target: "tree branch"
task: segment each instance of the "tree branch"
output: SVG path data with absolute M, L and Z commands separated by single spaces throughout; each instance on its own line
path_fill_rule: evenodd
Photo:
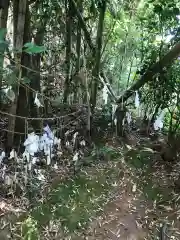
M 177 58 L 180 54 L 180 42 L 179 42 L 158 62 L 151 66 L 149 68 L 142 77 L 129 88 L 117 101 L 117 103 L 121 103 L 122 101 L 126 101 L 135 91 L 139 89 L 145 84 L 150 81 L 152 81 L 153 77 L 158 73 L 165 67 L 171 64 L 173 60 Z
M 141 78 L 136 82 L 127 90 L 125 92 L 116 102 L 121 104 L 122 100 L 125 101 L 130 97 L 131 97 L 134 92 L 142 87 L 143 85 L 152 80 L 154 75 L 158 73 L 165 67 L 171 64 L 173 60 L 177 58 L 180 54 L 180 42 L 179 42 L 158 62 L 151 66 L 149 68 Z M 78 9 L 77 8 L 76 3 L 72 0 L 72 3 L 77 16 L 81 24 L 81 28 L 83 29 L 85 37 L 90 49 L 92 50 L 94 57 L 95 55 L 95 48 L 92 41 L 89 33 L 86 27 L 85 21 L 83 19 Z M 103 71 L 101 71 L 101 74 L 103 74 Z M 114 99 L 114 94 L 112 95 Z
M 80 12 L 77 7 L 75 2 L 73 1 L 75 0 L 72 0 L 72 4 L 76 13 L 77 16 L 79 20 L 79 22 L 84 33 L 85 37 L 86 40 L 88 44 L 90 49 L 91 49 L 93 56 L 97 55 L 96 54 L 96 50 L 91 38 L 90 34 L 87 29 L 85 21 L 84 21 Z M 105 74 L 101 69 L 100 75 L 104 80 L 107 85 L 107 86 L 109 90 L 110 95 L 111 93 L 111 97 L 115 102 L 116 100 L 116 98 L 112 90 L 109 85 L 107 78 L 105 75 Z
M 75 0 L 71 0 L 72 2 L 73 7 L 76 14 L 79 20 L 79 22 L 81 25 L 81 27 L 84 32 L 85 37 L 90 49 L 92 50 L 94 56 L 96 53 L 95 48 L 91 39 L 90 33 L 88 32 L 85 21 L 84 20 L 82 17 L 80 12 L 77 7 L 75 2 L 73 1 Z

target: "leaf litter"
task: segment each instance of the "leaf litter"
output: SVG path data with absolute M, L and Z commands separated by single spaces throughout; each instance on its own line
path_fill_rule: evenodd
M 166 167 L 154 159 L 158 156 L 147 146 L 145 149 L 118 146 L 114 146 L 114 142 L 109 142 L 107 148 L 106 154 L 110 154 L 106 161 L 101 161 L 88 167 L 83 167 L 78 174 L 74 176 L 69 174 L 67 170 L 63 176 L 59 167 L 52 181 L 44 183 L 40 192 L 40 196 L 36 196 L 32 205 L 28 201 L 24 194 L 18 200 L 17 196 L 10 200 L 2 199 L 0 204 L 2 233 L 8 228 L 9 239 L 26 239 L 27 232 L 32 239 L 123 239 L 159 239 L 162 233 L 170 239 L 179 239 L 180 235 L 180 230 L 179 219 L 180 215 L 179 204 L 179 195 L 173 186 L 178 177 L 179 166 L 176 164 L 171 172 L 167 172 Z M 131 151 L 131 158 L 129 155 Z

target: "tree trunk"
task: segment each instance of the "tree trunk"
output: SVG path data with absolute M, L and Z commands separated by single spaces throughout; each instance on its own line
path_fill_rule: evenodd
M 72 0 L 72 2 L 73 8 L 77 16 L 81 27 L 84 33 L 85 38 L 87 43 L 89 47 L 92 52 L 92 58 L 95 58 L 96 54 L 96 49 L 92 41 L 90 34 L 87 29 L 84 19 L 83 19 L 81 14 L 74 1 L 75 0 Z M 103 71 L 102 70 L 100 74 L 103 78 L 105 83 L 106 83 L 110 93 L 111 93 L 111 95 L 114 101 L 116 101 L 116 99 L 115 95 L 114 95 L 112 90 L 107 81 L 107 79 Z
M 171 64 L 173 60 L 177 58 L 180 54 L 180 42 L 179 42 L 159 61 L 152 66 L 149 67 L 149 68 L 142 77 L 131 86 L 117 101 L 117 103 L 122 103 L 120 102 L 125 101 L 134 94 L 135 91 L 139 89 L 143 86 L 148 82 L 153 80 L 153 78 L 157 73 L 161 72 L 163 68 Z
M 40 78 L 41 80 L 40 70 L 41 66 L 40 65 L 41 58 L 41 54 L 37 54 L 33 56 L 32 55 L 31 69 L 32 69 L 35 71 L 33 72 L 31 72 L 30 80 L 31 78 L 30 87 L 35 91 L 30 91 L 29 99 L 30 105 L 30 114 L 32 118 L 37 118 L 39 114 L 39 112 L 37 106 L 35 106 L 34 101 L 35 92 L 40 92 Z M 47 17 L 45 17 L 45 19 L 40 28 L 38 29 L 34 40 L 35 44 L 40 45 L 44 44 L 43 43 L 45 31 L 46 31 Z M 41 128 L 41 124 L 39 121 L 35 120 L 31 122 L 33 128 L 37 133 L 37 130 Z
M 25 23 L 26 8 L 27 0 L 14 0 L 13 5 L 13 12 L 14 32 L 14 42 L 13 44 L 15 49 L 21 50 L 23 46 L 24 29 Z M 10 114 L 15 115 L 16 115 L 17 105 L 18 98 L 19 92 L 19 86 L 18 82 L 20 82 L 21 78 L 21 64 L 20 66 L 21 60 L 21 52 L 18 52 L 14 54 L 15 56 L 15 64 L 16 70 L 18 73 L 18 80 L 16 87 L 13 89 L 15 93 L 16 97 L 14 102 L 11 106 L 9 110 Z M 8 134 L 7 143 L 10 148 L 13 144 L 14 136 L 15 122 L 16 118 L 12 116 L 9 116 L 8 127 Z
M 20 85 L 19 88 L 19 94 L 17 104 L 17 109 L 16 114 L 20 116 L 27 117 L 29 114 L 29 107 L 28 109 L 29 103 L 28 98 L 29 94 L 29 90 L 24 86 Z M 24 44 L 31 41 L 30 26 L 30 16 L 29 7 L 27 3 L 26 9 L 25 22 L 25 26 L 23 38 L 23 44 Z M 24 119 L 18 118 L 17 118 L 15 122 L 15 131 L 18 132 L 22 133 L 21 136 L 23 139 L 25 135 L 26 122 Z M 29 67 L 30 67 L 30 55 L 24 52 L 23 52 L 21 56 L 21 62 L 22 66 Z M 22 78 L 27 77 L 28 75 L 28 71 L 26 68 L 22 67 Z M 20 138 L 21 137 L 17 134 L 15 134 L 14 142 L 17 144 L 19 144 Z
M 95 62 L 95 66 L 92 73 L 92 82 L 91 95 L 90 104 L 91 102 L 92 112 L 95 106 L 96 106 L 97 92 L 98 85 L 99 79 L 100 64 L 101 58 L 102 41 L 103 35 L 103 30 L 104 20 L 106 8 L 106 0 L 102 0 L 100 6 L 101 4 L 100 9 L 99 20 L 97 33 L 96 42 L 96 49 Z
M 89 47 L 93 54 L 94 57 L 96 52 L 95 49 L 95 48 L 91 39 L 90 33 L 88 32 L 84 19 L 83 19 L 81 14 L 79 10 L 76 5 L 75 1 L 73 0 L 71 0 L 71 1 L 73 8 L 73 9 L 77 16 L 82 29 L 84 33 L 85 38 L 89 46 Z
M 70 79 L 71 61 L 71 44 L 72 26 L 72 4 L 71 0 L 66 0 L 66 33 L 66 76 L 64 90 L 64 97 L 63 102 L 66 103 L 68 98 L 70 87 Z
M 123 137 L 125 132 L 124 133 L 124 129 L 123 122 L 126 115 L 127 110 L 125 106 L 122 104 L 121 104 L 117 107 L 115 116 L 117 120 L 116 130 L 117 136 L 122 137 Z
M 6 0 L 3 9 L 0 10 L 0 28 L 6 29 L 7 27 L 8 10 L 9 6 L 9 0 Z M 1 51 L 0 60 L 0 110 L 1 108 L 2 101 L 1 96 L 2 80 L 2 74 L 4 59 L 4 55 L 3 57 L 4 52 Z
M 78 19 L 77 30 L 77 35 L 76 50 L 77 57 L 76 66 L 76 75 L 78 75 L 81 66 L 80 65 L 81 49 L 81 40 L 82 36 L 81 27 L 80 21 Z M 77 101 L 78 91 L 80 86 L 80 82 L 79 81 L 75 81 L 75 86 L 74 99 L 75 103 Z M 83 9 L 82 6 L 82 0 L 79 0 L 78 3 L 78 7 L 81 14 L 82 14 Z

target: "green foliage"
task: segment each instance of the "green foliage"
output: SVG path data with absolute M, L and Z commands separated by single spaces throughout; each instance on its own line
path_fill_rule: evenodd
M 25 50 L 24 48 L 24 52 L 31 54 L 33 54 L 42 53 L 46 51 L 46 48 L 43 46 L 39 46 L 31 42 L 30 43 L 26 43 L 24 46 Z
M 35 221 L 32 217 L 28 217 L 22 224 L 21 235 L 22 233 L 22 240 L 39 240 L 39 236 L 37 226 L 37 221 Z
M 3 28 L 1 28 L 0 31 L 0 52 L 4 52 L 5 50 L 8 46 L 8 42 L 4 40 L 6 39 L 5 38 L 7 30 Z
M 174 135 L 174 136 L 180 134 L 180 108 L 178 107 L 176 108 L 174 108 L 172 112 L 168 112 L 165 116 L 164 123 L 164 133 Z
M 0 39 L 1 41 L 4 40 L 5 36 L 7 32 L 8 31 L 4 28 L 0 28 Z
M 116 20 L 113 30 L 111 28 L 114 16 L 108 12 L 106 14 L 106 23 L 105 25 L 110 32 L 109 39 L 105 52 L 105 63 L 106 69 L 110 69 L 107 73 L 113 81 L 116 87 L 115 90 L 119 88 L 119 92 L 126 88 L 127 82 L 131 83 L 136 74 L 136 70 L 139 70 L 143 74 L 147 69 L 150 66 L 158 60 L 160 56 L 166 54 L 171 44 L 167 41 L 169 34 L 175 35 L 179 25 L 179 21 L 177 15 L 179 15 L 179 2 L 175 0 L 173 1 L 151 1 L 145 0 L 138 4 L 136 10 L 131 10 L 132 6 L 128 1 L 124 6 L 120 6 L 117 11 Z M 129 15 L 131 11 L 133 11 L 133 15 Z M 157 82 L 158 87 L 162 83 Z M 153 89 L 157 89 L 157 86 L 153 86 Z M 167 86 L 167 82 L 163 83 Z

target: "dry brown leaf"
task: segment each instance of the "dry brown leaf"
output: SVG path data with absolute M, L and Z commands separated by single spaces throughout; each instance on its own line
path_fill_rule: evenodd
M 136 192 L 137 186 L 135 183 L 132 188 L 132 191 L 133 193 Z
M 158 206 L 162 208 L 163 208 L 167 211 L 173 211 L 173 208 L 169 206 L 161 205 Z

